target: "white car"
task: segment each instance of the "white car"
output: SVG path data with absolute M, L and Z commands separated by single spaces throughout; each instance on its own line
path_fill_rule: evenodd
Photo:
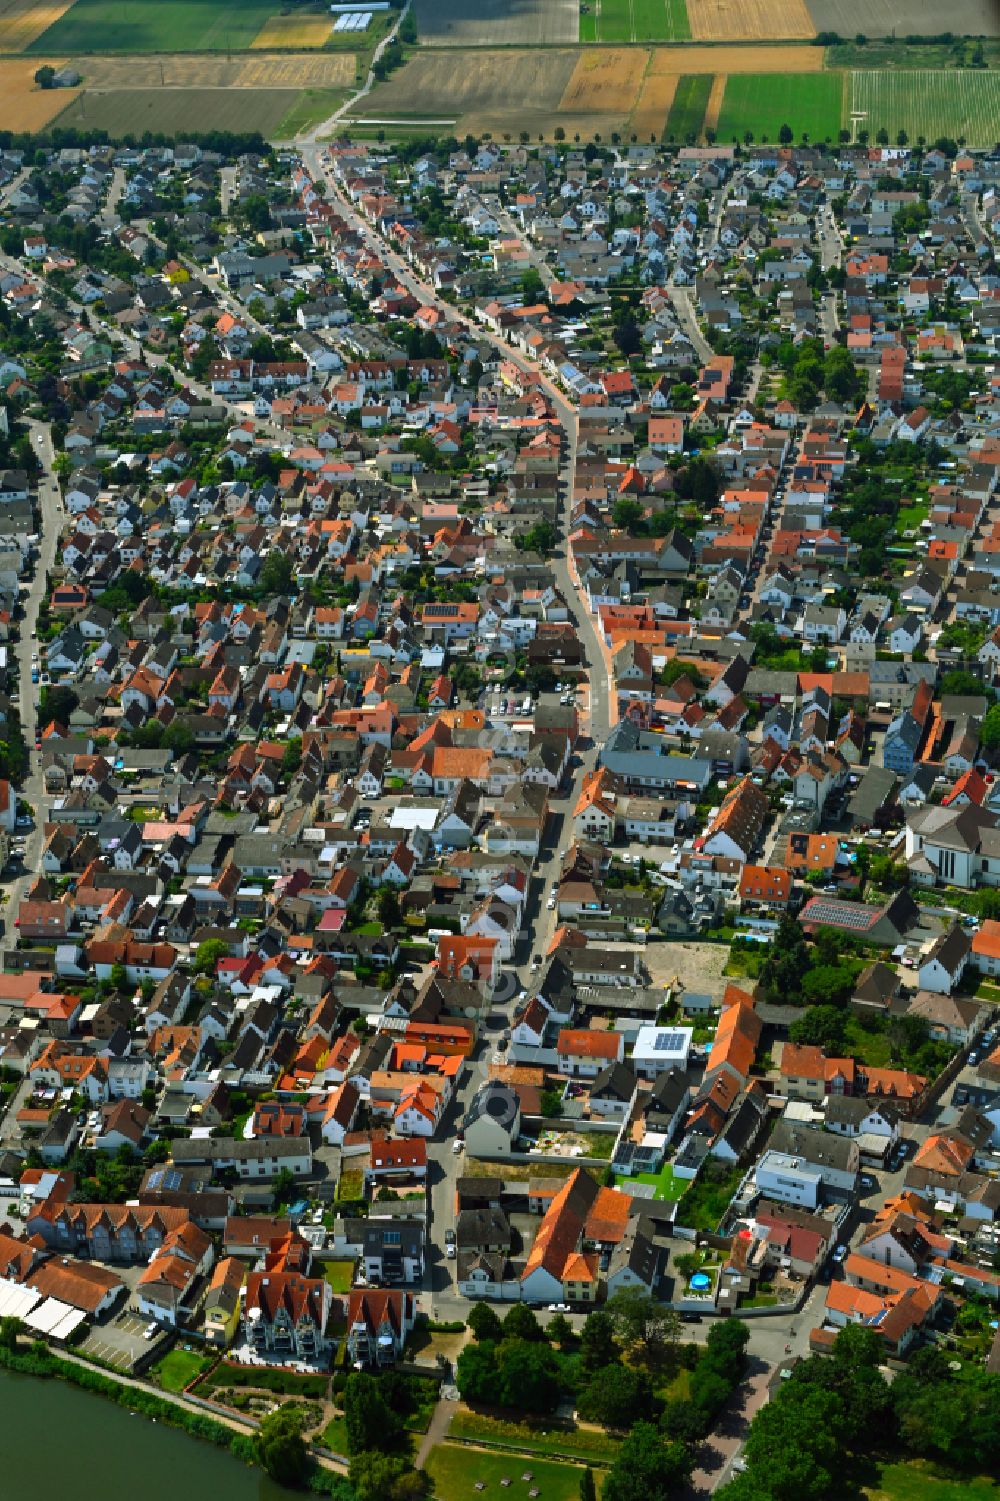
M 460 1141 L 456 1140 L 452 1146 L 452 1151 L 453 1155 L 460 1155 L 464 1149 L 464 1144 Z
M 547 909 L 550 911 L 554 910 L 557 904 L 556 894 L 552 893 L 547 900 Z

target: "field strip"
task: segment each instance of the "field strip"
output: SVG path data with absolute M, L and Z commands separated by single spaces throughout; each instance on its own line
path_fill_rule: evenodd
M 803 0 L 695 0 L 688 8 L 692 37 L 695 41 L 737 41 L 792 40 L 815 37 L 817 30 Z
M 742 46 L 667 46 L 654 48 L 650 71 L 654 74 L 668 74 L 729 73 L 813 73 L 823 71 L 824 53 L 821 47 L 802 45 L 751 45 Z
M 204 88 L 224 88 L 245 89 L 270 88 L 296 89 L 308 87 L 347 88 L 353 86 L 355 75 L 354 53 L 330 53 L 278 54 L 255 54 L 227 58 L 221 54 L 93 57 L 81 59 L 78 65 L 86 87 L 94 91 L 111 92 L 117 89 Z
M 334 21 L 333 16 L 309 15 L 275 15 L 267 20 L 251 43 L 251 48 L 264 50 L 279 48 L 318 48 L 324 46 L 332 34 Z
M 728 75 L 720 74 L 714 78 L 709 96 L 704 119 L 704 131 L 717 130 Z
M 646 75 L 631 118 L 631 131 L 636 134 L 640 142 L 644 142 L 651 136 L 660 141 L 675 94 L 678 80 L 677 75 Z
M 647 54 L 640 49 L 607 48 L 599 52 L 588 51 L 580 57 L 558 103 L 558 113 L 584 113 L 629 114 L 636 104 L 649 60 Z
M 51 4 L 41 4 L 36 0 L 0 0 L 0 53 L 18 53 L 28 47 L 64 14 L 75 0 L 60 0 Z
M 868 130 L 872 137 L 884 127 L 892 140 L 903 129 L 913 141 L 920 135 L 931 141 L 943 136 L 966 141 L 971 146 L 989 146 L 1000 138 L 1000 74 L 990 72 L 949 70 L 900 71 L 855 71 L 852 80 L 852 111 L 863 115 L 856 127 Z

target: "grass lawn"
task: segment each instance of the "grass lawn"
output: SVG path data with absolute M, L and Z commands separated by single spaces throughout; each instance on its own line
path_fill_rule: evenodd
M 873 1501 L 995 1501 L 1000 1494 L 1000 1488 L 988 1477 L 966 1478 L 951 1477 L 920 1460 L 904 1463 L 888 1463 L 880 1466 L 878 1484 L 867 1488 L 865 1494 Z
M 619 1444 L 603 1433 L 587 1429 L 560 1429 L 550 1421 L 541 1425 L 503 1421 L 479 1413 L 460 1411 L 452 1419 L 449 1432 L 455 1438 L 471 1439 L 494 1446 L 528 1451 L 542 1455 L 569 1455 L 596 1465 L 613 1463 Z
M 758 140 L 777 142 L 782 125 L 788 125 L 797 140 L 805 133 L 812 139 L 836 138 L 842 122 L 844 101 L 844 75 L 836 72 L 794 75 L 774 74 L 734 74 L 728 78 L 718 124 L 718 140 L 727 142 L 733 139 L 742 139 L 746 131 L 751 131 Z
M 178 1393 L 182 1391 L 211 1365 L 212 1358 L 194 1351 L 187 1351 L 179 1346 L 172 1349 L 153 1369 L 153 1373 L 164 1391 Z
M 156 5 L 144 0 L 78 0 L 34 41 L 26 52 L 42 55 L 118 52 L 131 53 L 240 50 L 248 48 L 268 17 L 277 9 L 272 0 L 160 0 Z
M 656 1389 L 657 1395 L 662 1401 L 681 1400 L 687 1400 L 690 1396 L 690 1388 L 691 1372 L 683 1366 L 665 1385 Z
M 346 1416 L 338 1415 L 329 1422 L 319 1436 L 318 1442 L 335 1453 L 347 1455 L 347 1439 Z
M 847 1053 L 870 1067 L 886 1067 L 890 1064 L 891 1050 L 888 1036 L 884 1033 L 874 1033 L 865 1031 L 856 1015 L 849 1013 L 845 1025 L 845 1048 Z
M 333 1261 L 323 1264 L 323 1277 L 334 1293 L 343 1294 L 350 1292 L 353 1283 L 354 1261 Z
M 337 1189 L 337 1199 L 341 1201 L 354 1201 L 362 1198 L 364 1177 L 360 1170 L 349 1169 L 342 1170 Z
M 681 1198 L 691 1186 L 692 1180 L 677 1177 L 668 1163 L 656 1174 L 644 1173 L 631 1175 L 631 1180 L 656 1185 L 653 1196 L 654 1200 L 675 1201 Z M 629 1181 L 629 1175 L 616 1175 L 616 1186 L 620 1187 Z
M 897 531 L 901 532 L 912 529 L 917 529 L 920 525 L 929 516 L 930 504 L 929 500 L 916 501 L 913 505 L 900 508 L 897 517 Z
M 484 1501 L 527 1501 L 528 1489 L 537 1488 L 540 1501 L 579 1501 L 580 1469 L 570 1464 L 532 1458 L 529 1462 L 513 1456 L 475 1450 L 445 1443 L 434 1447 L 424 1465 L 431 1479 L 433 1495 L 440 1501 L 470 1501 L 470 1497 L 480 1497 Z M 531 1481 L 522 1480 L 526 1463 L 530 1466 Z M 483 1490 L 475 1491 L 476 1482 L 482 1482 Z M 512 1483 L 505 1487 L 500 1484 L 504 1478 Z M 595 1473 L 595 1481 L 600 1487 L 600 1475 Z

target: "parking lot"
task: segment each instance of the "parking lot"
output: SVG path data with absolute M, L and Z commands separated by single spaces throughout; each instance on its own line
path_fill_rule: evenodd
M 149 1340 L 144 1337 L 144 1331 L 151 1321 L 127 1309 L 107 1323 L 94 1326 L 80 1348 L 86 1354 L 126 1372 L 132 1371 L 140 1358 L 147 1355 L 166 1339 L 164 1332 Z

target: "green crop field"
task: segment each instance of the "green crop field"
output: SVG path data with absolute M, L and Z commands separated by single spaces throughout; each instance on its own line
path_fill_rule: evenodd
M 580 15 L 580 42 L 635 42 L 688 40 L 691 36 L 685 0 L 588 0 L 588 9 Z
M 730 75 L 727 81 L 717 132 L 720 143 L 742 138 L 749 130 L 757 141 L 777 142 L 782 125 L 790 126 L 796 141 L 806 132 L 811 140 L 836 139 L 843 120 L 844 75 L 839 72 L 789 75 L 763 74 Z
M 680 76 L 664 129 L 665 140 L 685 143 L 689 137 L 697 137 L 701 131 L 714 77 L 709 74 Z
M 877 72 L 855 71 L 851 78 L 851 111 L 863 115 L 857 126 L 868 130 L 872 138 L 884 127 L 893 141 L 900 130 L 905 130 L 913 143 L 922 135 L 929 143 L 942 136 L 957 140 L 963 138 L 971 146 L 989 146 L 1000 138 L 1000 74 L 989 71 L 940 70 L 907 72 Z
M 91 53 L 124 53 L 239 50 L 248 48 L 267 18 L 278 8 L 273 0 L 79 0 L 35 40 L 26 52 L 51 56 L 70 56 Z
M 161 90 L 134 89 L 103 93 L 85 91 L 58 117 L 60 126 L 92 130 L 106 130 L 113 139 L 150 132 L 171 135 L 184 131 L 205 132 L 217 130 L 238 133 L 258 131 L 267 138 L 278 138 L 279 126 L 299 104 L 301 91 L 293 89 L 228 89 L 174 88 Z

